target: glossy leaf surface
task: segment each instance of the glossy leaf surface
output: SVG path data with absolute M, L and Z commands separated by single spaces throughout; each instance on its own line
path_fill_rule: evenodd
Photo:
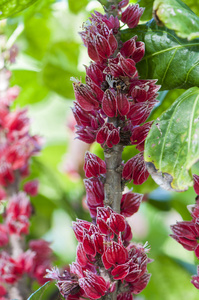
M 27 299 L 28 300 L 42 300 L 42 296 L 44 292 L 49 286 L 51 282 L 49 281 L 47 282 L 42 286 Z
M 132 36 L 137 35 L 139 40 L 145 41 L 145 55 L 141 62 L 136 65 L 138 68 L 139 74 L 141 78 L 158 79 L 158 83 L 162 86 L 161 90 L 167 90 L 179 88 L 184 88 L 186 89 L 195 86 L 199 86 L 199 79 L 198 75 L 199 71 L 199 40 L 197 39 L 191 42 L 177 37 L 175 33 L 165 27 L 159 27 L 154 20 L 138 26 L 136 29 L 128 29 L 123 31 L 122 36 L 123 41 L 129 40 Z
M 38 0 L 2 0 L 0 3 L 0 19 L 4 19 L 25 9 L 37 1 Z
M 164 25 L 170 29 L 174 30 L 178 36 L 182 38 L 186 38 L 189 40 L 191 40 L 199 37 L 199 19 L 198 17 L 186 4 L 179 0 L 155 0 L 153 6 L 154 14 L 158 20 L 158 22 L 160 22 Z
M 159 185 L 166 189 L 170 190 L 183 191 L 193 184 L 189 172 L 191 167 L 199 158 L 199 92 L 199 88 L 195 87 L 188 90 L 179 97 L 168 110 L 161 115 L 153 124 L 145 143 L 145 160 L 147 163 L 147 167 L 153 178 Z

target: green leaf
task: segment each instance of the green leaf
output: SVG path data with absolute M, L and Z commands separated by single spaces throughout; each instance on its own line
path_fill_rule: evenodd
M 78 59 L 79 55 L 79 44 L 73 41 L 64 42 L 59 42 L 52 45 L 52 46 L 47 53 L 45 59 L 42 74 L 43 83 L 51 90 L 54 91 L 60 95 L 67 98 L 73 98 L 74 94 L 72 86 L 72 82 L 70 80 L 71 77 L 78 77 L 83 74 L 77 70 Z
M 46 87 L 42 85 L 40 78 L 40 73 L 36 71 L 18 70 L 13 70 L 13 75 L 11 79 L 11 84 L 13 85 L 17 85 L 21 88 L 19 96 L 17 99 L 17 105 L 23 106 L 41 101 L 42 100 L 46 97 L 49 91 Z
M 181 299 L 198 300 L 198 291 L 190 282 L 191 277 L 189 273 L 181 266 L 172 259 L 166 256 L 160 255 L 154 257 L 154 261 L 148 267 L 150 273 L 152 273 L 152 276 L 148 285 L 141 294 L 141 295 L 146 297 L 143 299 L 152 300 L 172 300 Z
M 42 286 L 27 299 L 28 300 L 42 300 L 42 297 L 44 292 L 49 286 L 51 282 L 49 281 L 47 282 Z
M 162 85 L 162 90 L 167 90 L 179 88 L 183 88 L 186 89 L 195 86 L 199 86 L 199 38 L 189 43 L 187 40 L 177 37 L 175 33 L 165 27 L 158 27 L 154 20 L 153 20 L 145 24 L 137 26 L 135 29 L 127 29 L 122 31 L 122 40 L 125 41 L 136 35 L 138 36 L 138 40 L 145 42 L 145 47 L 146 49 L 144 58 L 137 65 L 138 71 L 141 78 L 158 79 L 158 84 Z
M 178 36 L 182 38 L 186 38 L 189 40 L 191 40 L 199 37 L 199 18 L 194 13 L 186 4 L 179 0 L 155 0 L 153 6 L 154 14 L 159 24 L 159 22 L 163 25 L 164 25 L 170 29 L 174 30 Z
M 0 19 L 4 19 L 25 9 L 37 1 L 38 0 L 1 0 L 0 7 Z
M 75 1 L 73 0 L 68 0 L 69 10 L 70 8 L 71 12 L 75 13 L 75 14 L 80 12 L 81 10 L 85 8 L 88 3 L 88 0 Z
M 168 110 L 161 115 L 153 124 L 145 143 L 145 160 L 147 164 L 147 167 L 153 178 L 159 185 L 166 189 L 170 190 L 183 191 L 192 185 L 192 180 L 189 174 L 189 171 L 192 166 L 199 158 L 199 88 L 195 87 L 188 90 L 179 97 Z
M 140 7 L 144 7 L 145 8 L 144 12 L 141 17 L 141 21 L 149 21 L 152 17 L 153 4 L 154 0 L 141 0 L 139 1 L 138 2 L 138 3 Z

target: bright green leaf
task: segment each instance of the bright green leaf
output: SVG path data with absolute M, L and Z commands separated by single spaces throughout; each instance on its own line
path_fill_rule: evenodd
M 157 20 L 170 29 L 175 31 L 178 36 L 182 38 L 186 38 L 189 40 L 191 40 L 199 37 L 199 18 L 194 13 L 186 4 L 179 0 L 155 0 L 154 3 L 153 7 L 154 13 L 157 19 Z
M 137 65 L 141 78 L 158 79 L 158 84 L 162 84 L 162 90 L 167 90 L 179 88 L 184 88 L 186 89 L 195 86 L 199 86 L 199 40 L 195 40 L 191 42 L 177 37 L 175 33 L 165 27 L 158 27 L 154 20 L 153 20 L 145 24 L 137 26 L 137 28 L 124 30 L 122 34 L 122 39 L 126 41 L 136 34 L 138 36 L 138 40 L 144 41 L 146 50 L 144 58 Z
M 72 85 L 72 83 L 70 80 L 71 77 L 79 77 L 83 74 L 77 70 L 78 59 L 79 55 L 79 44 L 73 41 L 68 43 L 64 41 L 65 42 L 60 42 L 53 44 L 49 51 L 46 54 L 44 65 L 42 73 L 42 78 L 44 83 L 48 88 L 62 96 L 68 98 L 73 98 L 74 96 Z
M 76 13 L 80 12 L 83 8 L 84 10 L 87 4 L 88 4 L 88 0 L 75 1 L 73 0 L 68 0 L 69 10 L 70 8 L 71 12 Z
M 37 1 L 38 0 L 1 0 L 0 7 L 0 19 L 4 19 L 25 9 Z
M 51 282 L 49 281 L 47 282 L 35 292 L 26 300 L 42 300 L 42 296 L 44 292 L 49 286 Z
M 145 160 L 147 163 L 147 167 L 153 178 L 159 185 L 166 189 L 170 190 L 183 191 L 192 185 L 192 180 L 189 174 L 190 167 L 199 159 L 199 88 L 195 87 L 188 90 L 179 97 L 168 110 L 161 115 L 153 124 L 145 143 Z
M 49 91 L 45 86 L 43 86 L 40 80 L 40 74 L 39 72 L 23 70 L 13 70 L 13 75 L 11 79 L 11 84 L 14 85 L 18 85 L 20 88 L 20 93 L 18 98 L 17 99 L 17 105 L 23 106 L 41 101 L 42 100 L 46 97 Z
M 198 290 L 190 283 L 191 275 L 181 266 L 169 257 L 161 255 L 162 256 L 157 256 L 153 257 L 155 261 L 148 265 L 149 273 L 152 273 L 152 276 L 148 285 L 140 295 L 147 297 L 143 299 L 152 300 L 174 300 L 181 299 L 198 300 Z

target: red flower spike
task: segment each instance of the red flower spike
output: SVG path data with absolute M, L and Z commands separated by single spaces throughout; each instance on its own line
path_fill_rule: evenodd
M 195 174 L 193 174 L 194 183 L 194 187 L 193 185 L 196 194 L 199 195 L 199 176 Z
M 84 232 L 83 241 L 83 246 L 86 253 L 87 254 L 93 256 L 97 255 L 96 254 L 96 250 L 95 247 L 94 242 L 91 236 L 90 236 Z
M 144 8 L 140 8 L 138 4 L 134 5 L 129 5 L 122 14 L 121 19 L 122 22 L 127 24 L 129 28 L 134 28 L 138 25 L 140 18 L 144 11 Z
M 116 213 L 112 213 L 109 220 L 109 226 L 114 233 L 118 235 L 120 233 L 118 232 L 123 232 L 125 230 L 125 226 L 126 226 L 124 217 L 121 215 Z
M 136 155 L 128 161 L 127 162 L 124 166 L 122 174 L 122 176 L 125 180 L 129 180 L 130 181 L 134 180 L 134 184 L 139 185 L 137 184 L 141 184 L 146 181 L 149 175 L 144 162 L 143 154 L 142 152 Z
M 84 249 L 82 243 L 79 243 L 77 247 L 76 257 L 77 263 L 81 265 L 83 267 L 85 267 L 86 266 L 88 262 L 88 258 L 87 257 Z
M 102 108 L 104 112 L 108 117 L 112 117 L 116 116 L 117 108 L 116 102 L 116 98 L 115 97 L 111 91 L 107 89 L 104 94 L 104 96 L 102 102 Z
M 92 92 L 88 87 L 87 85 L 80 83 L 75 83 L 77 82 L 73 83 L 74 90 L 75 94 L 75 97 L 78 103 L 81 107 L 83 109 L 86 111 L 91 111 L 98 108 L 99 107 L 99 103 L 96 99 L 92 93 Z
M 116 100 L 117 98 L 117 108 L 120 115 L 123 116 L 127 115 L 128 111 L 129 113 L 130 106 L 129 102 L 125 94 L 123 94 L 120 92 L 118 92 L 117 96 Z
M 109 134 L 106 141 L 108 147 L 111 148 L 114 146 L 112 145 L 116 145 L 120 142 L 120 138 L 118 129 L 113 129 Z
M 106 282 L 102 277 L 95 274 L 87 271 L 86 273 L 85 271 L 85 277 L 79 279 L 79 284 L 80 286 L 84 291 L 87 297 L 89 297 L 89 299 L 98 299 L 105 295 L 105 293 L 107 290 L 107 286 Z
M 106 166 L 105 162 L 94 154 L 91 153 L 87 151 L 85 155 L 85 160 L 84 169 L 86 177 L 90 178 L 91 177 L 96 177 L 101 174 L 105 174 L 106 172 Z
M 138 211 L 140 205 L 143 198 L 143 195 L 141 194 L 129 192 L 125 194 L 123 194 L 121 201 L 121 214 L 126 217 L 130 217 L 131 216 Z
M 126 262 L 128 255 L 128 253 L 125 247 L 113 241 L 108 247 L 104 253 L 108 262 L 112 265 L 123 264 Z

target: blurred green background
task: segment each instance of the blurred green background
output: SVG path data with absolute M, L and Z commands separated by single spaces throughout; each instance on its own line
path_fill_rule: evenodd
M 22 91 L 15 103 L 15 107 L 29 106 L 29 115 L 32 121 L 32 133 L 41 135 L 44 139 L 44 145 L 41 154 L 32 160 L 31 175 L 27 180 L 37 177 L 41 183 L 38 196 L 32 199 L 34 214 L 32 218 L 29 239 L 44 238 L 50 242 L 55 256 L 55 264 L 62 269 L 75 259 L 77 243 L 71 227 L 71 222 L 77 218 L 91 220 L 84 201 L 85 193 L 83 182 L 83 157 L 88 146 L 75 139 L 74 122 L 71 112 L 72 102 L 74 98 L 70 77 L 82 77 L 83 82 L 85 75 L 84 66 L 90 63 L 85 49 L 78 34 L 83 24 L 89 17 L 90 13 L 96 9 L 103 12 L 102 8 L 97 1 L 81 0 L 63 0 L 59 1 L 49 0 L 38 0 L 36 3 L 23 11 L 8 18 L 4 29 L 8 45 L 16 44 L 19 52 L 15 63 L 11 66 L 12 74 L 11 85 L 19 85 Z M 187 300 L 193 300 L 198 299 L 198 292 L 190 282 L 191 275 L 197 273 L 193 253 L 187 251 L 169 237 L 171 224 L 181 220 L 191 220 L 186 205 L 194 203 L 195 194 L 192 187 L 185 193 L 171 193 L 160 189 L 150 177 L 142 186 L 129 185 L 135 192 L 147 193 L 148 200 L 143 203 L 138 213 L 129 219 L 134 235 L 134 241 L 145 243 L 147 240 L 151 247 L 150 256 L 154 261 L 148 268 L 152 275 L 149 285 L 143 292 L 134 299 L 141 300 L 172 300 L 176 299 Z M 160 105 L 155 108 L 150 117 L 151 120 L 158 117 L 184 90 L 162 91 L 159 96 Z M 151 19 L 153 1 L 140 0 L 140 6 L 147 6 L 142 22 Z M 56 288 L 53 283 L 43 296 L 43 300 L 59 299 Z M 125 161 L 134 155 L 137 150 L 133 147 L 128 147 L 124 152 L 123 157 Z M 103 153 L 100 147 L 95 144 L 91 146 L 91 151 L 103 158 Z M 197 1 L 184 1 L 194 9 L 195 13 L 199 13 Z M 193 167 L 193 173 L 199 174 L 199 163 Z M 35 284 L 35 289 L 39 287 Z

